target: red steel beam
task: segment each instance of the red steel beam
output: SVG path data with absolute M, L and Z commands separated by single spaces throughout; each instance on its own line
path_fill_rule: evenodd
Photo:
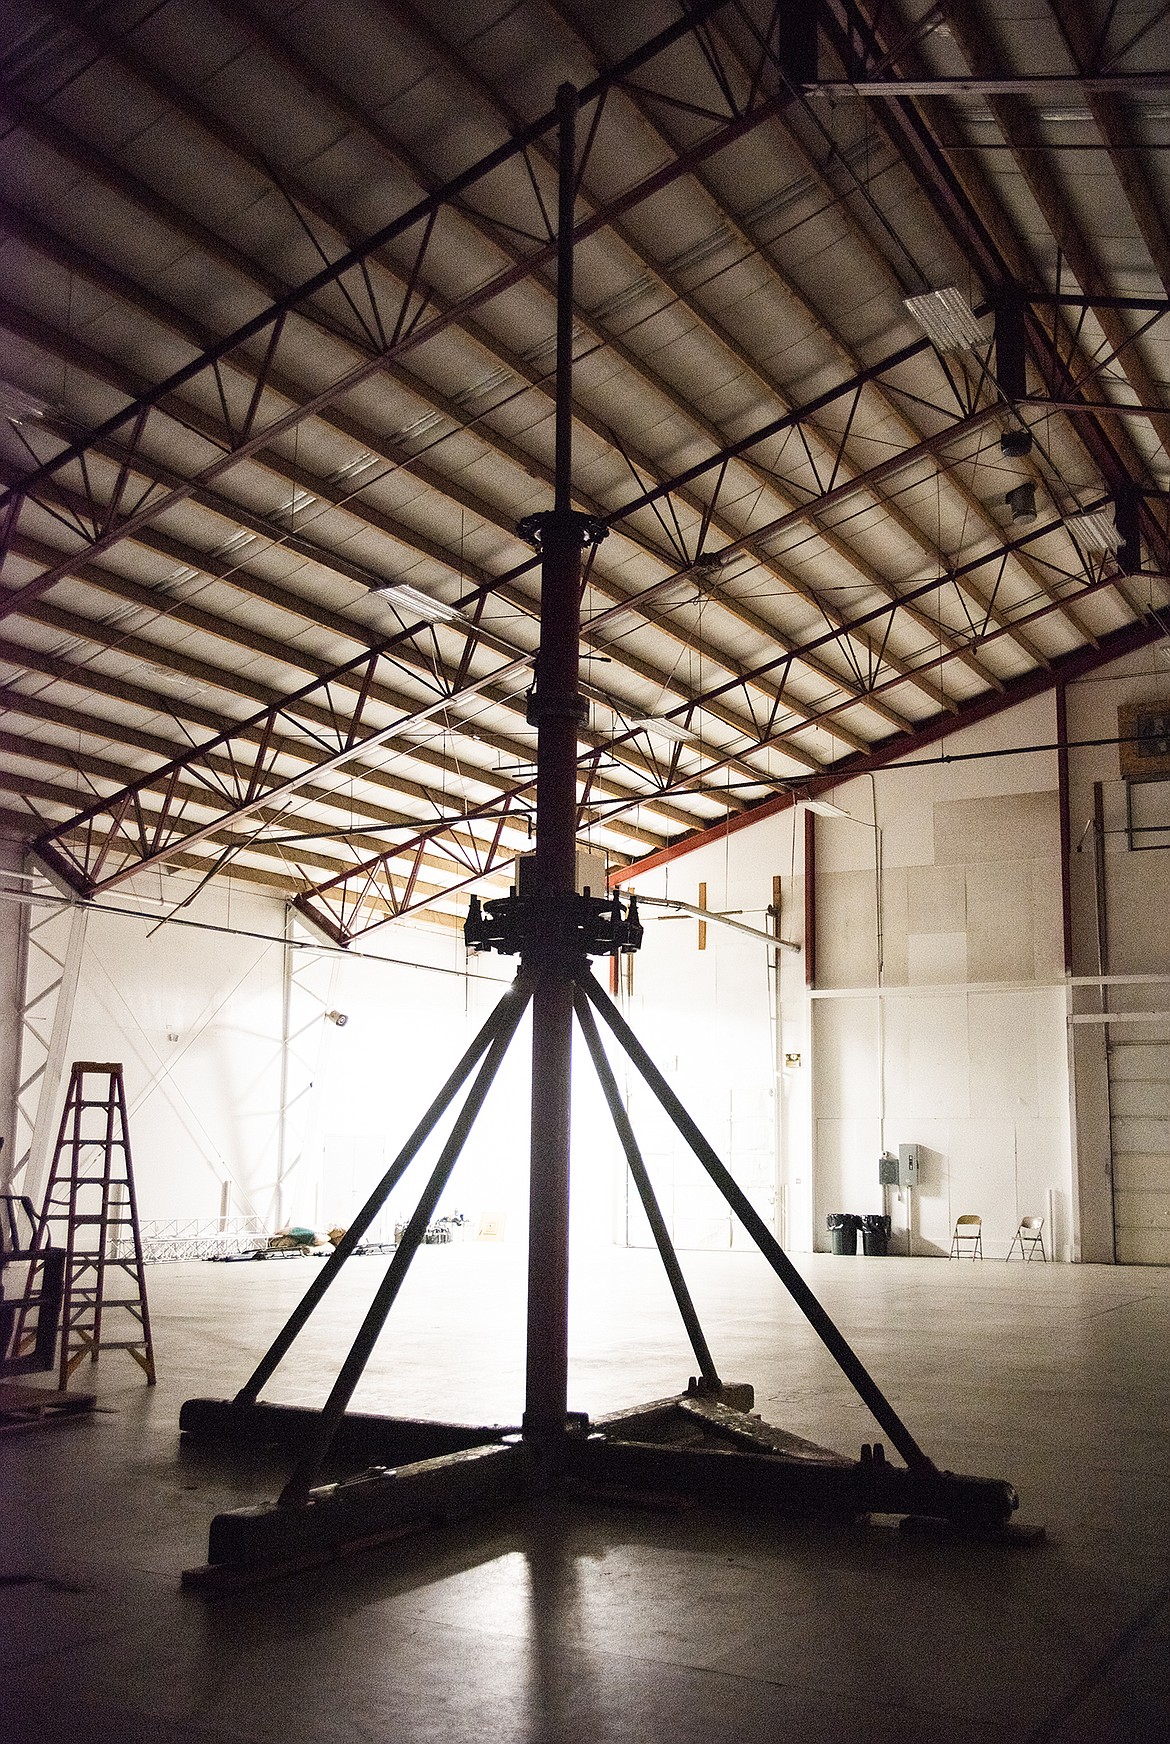
M 806 800 L 828 792 L 854 778 L 912 757 L 916 751 L 1060 686 L 1065 686 L 1106 664 L 1167 637 L 1165 626 L 1155 620 L 1129 624 L 1103 638 L 1097 646 L 1080 648 L 1056 658 L 1050 667 L 1037 669 L 1008 680 L 1003 691 L 981 697 L 960 706 L 957 714 L 939 714 L 907 735 L 893 735 L 865 754 L 846 757 L 826 772 L 712 825 L 611 873 L 608 880 L 611 889 L 627 883 L 648 872 L 781 813 Z

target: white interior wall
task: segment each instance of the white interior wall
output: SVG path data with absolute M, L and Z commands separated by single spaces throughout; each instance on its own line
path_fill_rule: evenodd
M 634 992 L 624 1001 L 629 1019 L 687 1107 L 770 1227 L 797 1252 L 808 1248 L 811 1240 L 807 1015 L 802 959 L 710 921 L 704 950 L 699 947 L 700 923 L 694 918 L 662 918 L 662 910 L 644 909 L 645 943 L 634 964 Z M 636 879 L 630 889 L 698 904 L 701 883 L 706 885 L 707 907 L 769 931 L 774 878 L 781 878 L 780 930 L 784 937 L 799 940 L 804 880 L 794 855 L 793 814 L 789 813 L 698 849 Z M 672 1236 L 681 1247 L 726 1247 L 747 1240 L 693 1156 L 633 1073 L 626 1071 L 629 1105 Z M 645 1245 L 651 1238 L 631 1189 L 627 1189 L 625 1239 Z
M 54 1097 L 53 1132 L 73 1060 L 117 1061 L 123 1064 L 140 1216 L 146 1221 L 268 1215 L 275 1181 L 279 1115 L 282 906 L 223 886 L 205 889 L 183 913 L 195 926 L 161 925 L 158 906 L 143 915 L 91 909 L 65 1050 L 65 1078 Z M 269 940 L 202 929 L 222 926 L 277 936 Z M 71 918 L 66 908 L 53 923 L 63 934 Z M 131 910 L 136 898 L 131 890 L 116 901 Z
M 1051 697 L 1034 700 L 946 740 L 922 756 L 971 759 L 892 768 L 834 790 L 833 801 L 859 821 L 817 817 L 817 989 L 812 1000 L 818 1235 L 830 1210 L 882 1210 L 875 1158 L 905 1142 L 922 1146 L 922 1179 L 912 1198 L 891 1191 L 889 1208 L 906 1244 L 908 1219 L 914 1252 L 947 1253 L 956 1216 L 979 1213 L 987 1255 L 1006 1254 L 1020 1216 L 1044 1215 L 1058 1252 L 1069 1256 L 1074 1241 L 1056 754 L 983 757 L 971 755 L 1055 741 L 1055 708 Z
M 1056 756 L 1052 752 L 897 766 L 833 790 L 848 818 L 817 818 L 818 987 L 809 995 L 803 961 L 710 923 L 703 952 L 694 918 L 663 920 L 650 910 L 626 1008 L 636 1028 L 766 1219 L 795 1251 L 823 1245 L 826 1212 L 880 1210 L 876 1155 L 904 1141 L 925 1146 L 924 1180 L 914 1206 L 916 1250 L 945 1253 L 958 1211 L 981 1212 L 989 1254 L 1004 1251 L 1020 1214 L 1054 1217 L 1057 1251 L 1063 1256 L 1113 1259 L 1115 1186 L 1121 1259 L 1170 1259 L 1170 1020 L 1170 942 L 1160 918 L 1170 904 L 1170 855 L 1128 852 L 1116 746 L 1070 753 L 1070 806 L 1075 843 L 1101 780 L 1105 798 L 1108 941 L 1113 975 L 1154 977 L 1109 988 L 1107 1026 L 1098 985 L 1077 986 L 1071 1027 L 1063 972 Z M 263 1222 L 345 1223 L 401 1143 L 513 972 L 500 958 L 466 960 L 459 935 L 401 924 L 372 936 L 380 960 L 285 948 L 283 905 L 226 884 L 200 892 L 183 917 L 230 933 L 157 924 L 157 890 L 147 919 L 91 911 L 66 1058 L 121 1058 L 126 1068 L 142 1216 L 154 1219 L 255 1215 Z M 639 879 L 634 888 L 696 902 L 703 881 L 709 906 L 767 929 L 774 878 L 780 878 L 783 935 L 802 942 L 804 814 L 785 812 L 683 855 Z M 444 1202 L 522 1239 L 527 1206 L 528 1041 L 519 1038 Z M 719 1198 L 631 1070 L 611 1049 L 664 1210 L 679 1246 L 724 1246 L 741 1239 Z M 650 1241 L 587 1062 L 577 1048 L 574 1219 L 598 1239 Z M 1166 658 L 1153 650 L 1068 688 L 1069 735 L 1075 740 L 1114 736 L 1119 703 L 1170 697 Z M 1055 741 L 1054 700 L 1045 697 L 966 730 L 925 755 L 956 757 Z M 0 1097 L 12 1099 L 21 943 L 20 906 L 4 901 Z M 1075 972 L 1085 982 L 1097 972 L 1092 841 L 1071 862 Z M 1068 1034 L 1073 1043 L 1076 1173 L 1069 1127 Z M 413 1201 L 414 1178 L 396 1196 L 389 1221 Z M 166 884 L 172 905 L 185 889 L 178 875 Z M 903 1232 L 907 1206 L 889 1205 Z
M 1072 1026 L 1079 1189 L 1085 1258 L 1126 1263 L 1170 1263 L 1170 1017 L 1170 927 L 1170 849 L 1130 850 L 1126 834 L 1126 798 L 1116 743 L 1084 744 L 1088 740 L 1111 740 L 1118 732 L 1118 710 L 1123 704 L 1170 704 L 1170 664 L 1165 644 L 1121 659 L 1067 689 L 1070 824 L 1074 849 L 1070 866 L 1073 930 L 1074 1020 Z M 1103 937 L 1099 942 L 1093 823 L 1095 783 L 1101 783 L 1105 834 L 1102 889 Z M 1101 986 L 1102 955 L 1112 983 Z M 1170 790 L 1159 782 L 1163 813 Z M 1144 797 L 1151 802 L 1160 795 L 1146 788 Z
M 781 955 L 779 988 L 768 980 L 768 949 L 711 924 L 707 952 L 697 952 L 695 921 L 648 923 L 648 941 L 635 969 L 635 1021 L 681 1078 L 684 1098 L 752 1191 L 791 1248 L 826 1247 L 825 1218 L 830 1211 L 877 1212 L 884 1208 L 876 1161 L 882 1149 L 913 1141 L 923 1147 L 924 1177 L 912 1207 L 915 1252 L 947 1253 L 955 1216 L 973 1210 L 983 1217 L 987 1254 L 1005 1254 L 1020 1216 L 1035 1213 L 1055 1220 L 1057 1252 L 1071 1258 L 1076 1239 L 1071 1157 L 1056 757 L 1046 753 L 888 769 L 833 790 L 832 799 L 850 818 L 816 817 L 817 988 L 808 995 L 802 958 Z M 707 883 L 709 904 L 765 926 L 773 875 L 781 876 L 783 934 L 801 941 L 803 913 L 803 814 L 783 812 L 675 859 L 637 881 L 634 888 L 696 901 L 700 880 Z M 964 755 L 1055 740 L 1054 703 L 1046 697 L 955 735 L 923 756 Z M 724 1111 L 734 1093 L 772 1122 L 771 1180 L 765 1188 L 763 1151 L 738 1157 Z M 656 1158 L 666 1191 L 676 1187 L 690 1166 L 676 1143 Z M 688 1232 L 705 1241 L 727 1240 L 707 1190 L 698 1197 L 711 1221 Z M 889 1205 L 904 1250 L 908 1202 L 893 1193 Z M 684 1242 L 689 1228 L 676 1214 L 677 1233 Z
M 205 888 L 182 911 L 182 924 L 162 923 L 156 890 L 124 889 L 114 901 L 129 911 L 141 900 L 145 914 L 90 910 L 65 1052 L 65 1078 L 53 1100 L 54 1134 L 72 1059 L 117 1060 L 124 1065 L 140 1215 L 146 1222 L 254 1217 L 267 1229 L 290 1222 L 320 1229 L 347 1224 L 414 1127 L 510 980 L 516 965 L 499 957 L 467 957 L 459 933 L 400 923 L 373 935 L 360 955 L 308 948 L 307 935 L 294 928 L 295 948 L 285 944 L 285 905 L 223 883 Z M 439 1211 L 462 1210 L 474 1228 L 489 1218 L 508 1241 L 523 1242 L 526 1227 L 529 1102 L 529 1030 L 524 1022 L 459 1162 Z M 573 1093 L 577 1157 L 573 1195 L 574 1231 L 582 1240 L 612 1239 L 617 1150 L 587 1061 L 579 1060 Z M 425 1155 L 396 1190 L 374 1234 L 386 1234 L 413 1209 L 428 1164 Z M 62 951 L 72 912 L 64 907 L 48 922 Z M 0 905 L 0 924 L 12 926 L 16 963 L 20 908 Z M 168 908 L 180 901 L 187 886 L 178 874 L 167 884 Z M 15 979 L 9 1009 L 17 1031 Z

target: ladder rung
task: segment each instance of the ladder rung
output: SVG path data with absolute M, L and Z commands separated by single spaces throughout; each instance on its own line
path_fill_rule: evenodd
M 111 1227 L 128 1227 L 132 1225 L 132 1219 L 118 1219 L 107 1217 L 103 1217 L 99 1214 L 85 1214 L 74 1217 L 72 1221 L 75 1226 L 105 1225 Z
M 100 1304 L 103 1312 L 107 1309 L 126 1309 L 135 1314 L 140 1314 L 142 1305 L 140 1298 L 128 1299 L 114 1299 L 104 1298 Z M 97 1305 L 93 1303 L 86 1303 L 82 1305 L 88 1308 Z
M 109 1350 L 126 1350 L 135 1351 L 144 1347 L 143 1339 L 124 1341 L 108 1341 L 102 1338 L 98 1343 L 96 1348 L 101 1352 Z M 91 1340 L 86 1348 L 92 1347 L 93 1341 Z

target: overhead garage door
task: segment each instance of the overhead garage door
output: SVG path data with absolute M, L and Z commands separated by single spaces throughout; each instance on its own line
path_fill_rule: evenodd
M 1109 1049 L 1110 1100 L 1117 1260 L 1121 1263 L 1170 1264 L 1170 1040 L 1144 1038 L 1114 1042 Z

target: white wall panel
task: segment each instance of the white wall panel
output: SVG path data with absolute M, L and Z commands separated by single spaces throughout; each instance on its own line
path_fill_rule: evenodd
M 965 932 L 967 924 L 966 880 L 963 865 L 929 865 L 913 865 L 905 869 L 908 908 L 907 929 L 917 934 L 943 933 L 950 934 Z M 887 923 L 891 919 L 887 906 Z
M 1047 697 L 954 736 L 944 746 L 949 761 L 888 769 L 833 790 L 848 818 L 817 816 L 817 989 L 806 998 L 801 960 L 782 959 L 780 1051 L 800 1063 L 781 1067 L 780 1187 L 797 1230 L 828 1246 L 823 1220 L 830 1210 L 875 1211 L 884 1207 L 876 1166 L 881 1148 L 915 1141 L 925 1148 L 925 1179 L 912 1209 L 918 1250 L 946 1254 L 957 1210 L 978 1209 L 987 1219 L 989 1251 L 1005 1251 L 1021 1214 L 1047 1214 L 1049 1192 L 1066 1208 L 1061 1247 L 1070 1250 L 1072 1194 L 1055 756 L 962 759 L 963 754 L 1053 740 L 1053 703 Z M 745 954 L 741 989 L 708 962 L 729 961 L 729 939 L 710 926 L 705 966 L 699 963 L 689 922 L 660 928 L 635 972 L 647 1026 L 672 1029 L 668 1050 L 687 1077 L 688 1045 L 677 1014 L 683 1009 L 730 1081 L 769 1084 L 773 1065 L 762 1045 L 769 1018 L 760 971 Z M 709 900 L 763 916 L 773 873 L 784 875 L 785 936 L 800 937 L 800 822 L 783 813 L 676 860 L 643 881 L 655 895 L 667 888 L 694 901 L 699 879 L 707 882 Z M 908 1204 L 893 1191 L 885 1196 L 901 1243 Z M 750 1146 L 741 1155 L 744 1174 L 763 1173 L 764 1149 Z M 725 1048 L 732 1003 L 739 1011 L 738 1054 Z M 678 945 L 663 961 L 667 937 Z
M 829 1245 L 825 1224 L 828 1213 L 844 1211 L 859 1214 L 881 1212 L 882 1194 L 878 1181 L 877 1160 L 881 1150 L 880 1123 L 875 1117 L 866 1118 L 818 1120 L 816 1132 L 817 1150 L 815 1224 L 818 1246 L 826 1249 Z
M 875 982 L 877 969 L 875 876 L 873 868 L 847 871 L 822 871 L 818 864 L 817 879 L 818 913 L 832 917 L 831 925 L 818 927 L 817 960 L 818 985 L 825 987 L 854 987 Z M 817 818 L 818 848 L 822 835 L 834 831 L 860 833 L 847 824 Z
M 1016 1125 L 1009 1119 L 975 1118 L 951 1122 L 947 1163 L 947 1193 L 951 1228 L 959 1215 L 974 1212 L 983 1218 L 983 1243 L 985 1255 L 1005 1254 L 1018 1222 L 1016 1191 Z
M 878 1082 L 879 1003 L 875 996 L 817 1000 L 813 1002 L 815 1053 L 814 1113 L 817 1119 L 869 1117 L 875 1112 Z
M 1057 1119 L 1020 1120 L 1015 1123 L 1016 1182 L 1015 1191 L 1015 1209 L 1019 1216 L 1048 1216 L 1050 1202 L 1055 1215 L 1056 1229 L 1045 1228 L 1045 1246 L 1051 1252 L 1055 1241 L 1059 1249 L 1067 1244 L 1070 1231 L 1071 1198 L 1068 1186 L 1069 1128 L 1067 1106 Z
M 968 979 L 968 934 L 964 931 L 909 932 L 906 939 L 906 956 L 905 979 L 909 985 L 932 986 L 944 984 L 961 984 Z
M 994 1108 L 1018 1118 L 1033 1118 L 1040 1112 L 1033 994 L 980 992 L 969 995 L 968 1014 L 968 1037 L 972 1109 L 982 1112 Z
M 1035 791 L 999 792 L 975 798 L 937 800 L 934 806 L 934 859 L 936 864 L 978 864 L 998 865 L 1009 861 L 1051 857 L 1053 841 L 1060 835 L 1056 793 L 1052 788 Z
M 269 1218 L 275 1185 L 278 1147 L 283 944 L 157 925 L 156 919 L 125 918 L 98 911 L 91 913 L 69 1040 L 68 1059 L 120 1060 L 124 1066 L 140 1215 L 145 1219 L 212 1219 L 226 1206 L 230 1215 Z M 281 906 L 245 898 L 234 903 L 233 924 L 279 934 L 283 921 Z M 227 900 L 210 892 L 192 912 L 199 918 L 224 921 Z
M 1030 981 L 1034 976 L 1036 918 L 1033 906 L 1033 862 L 1012 857 L 996 863 L 980 862 L 966 866 L 969 977 L 974 981 Z
M 909 1062 L 907 1102 L 899 1104 L 887 1097 L 887 1117 L 896 1119 L 931 1118 L 962 1119 L 970 1113 L 967 1002 L 960 991 L 952 995 L 925 995 L 886 999 L 885 1053 L 887 1058 L 900 1057 Z

